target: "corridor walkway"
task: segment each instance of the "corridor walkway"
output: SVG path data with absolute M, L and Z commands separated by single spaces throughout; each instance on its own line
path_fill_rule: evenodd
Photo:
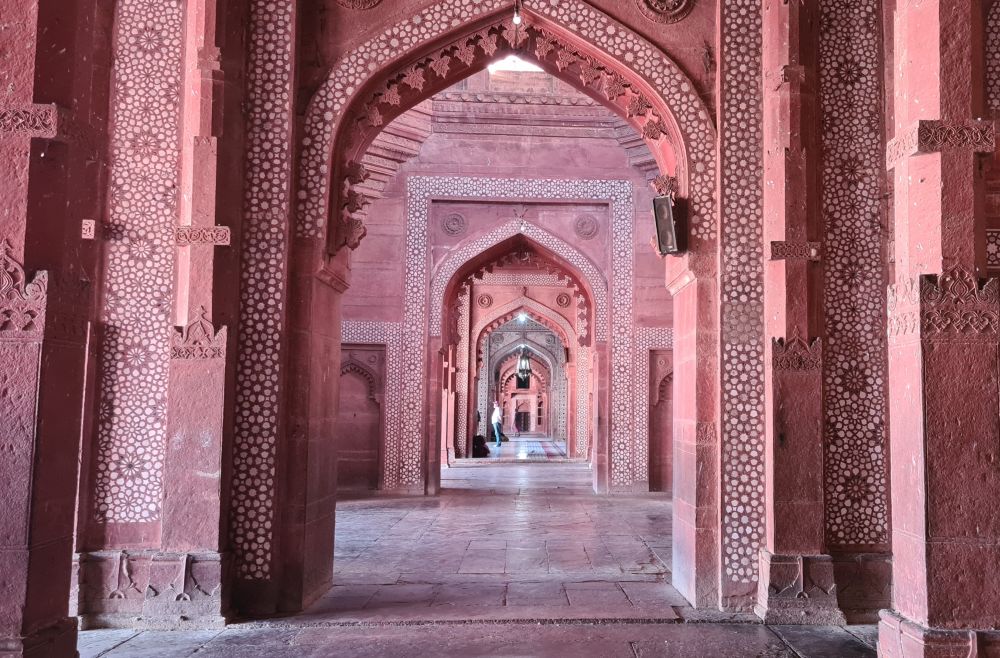
M 307 611 L 294 617 L 234 625 L 221 632 L 153 633 L 102 631 L 84 633 L 82 656 L 418 656 L 682 656 L 802 658 L 875 656 L 871 646 L 873 628 L 766 627 L 751 615 L 696 611 L 670 586 L 671 504 L 664 494 L 605 497 L 593 494 L 589 466 L 578 463 L 533 463 L 444 469 L 442 495 L 436 498 L 379 498 L 338 503 L 334 588 Z
M 508 441 L 502 444 L 498 449 L 493 442 L 488 442 L 490 456 L 483 458 L 466 458 L 458 460 L 461 465 L 473 465 L 485 463 L 514 463 L 544 461 L 561 461 L 566 460 L 566 445 L 564 441 L 557 441 L 543 437 L 511 437 Z

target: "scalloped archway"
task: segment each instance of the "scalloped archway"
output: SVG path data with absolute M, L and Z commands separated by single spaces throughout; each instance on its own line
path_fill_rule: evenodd
M 446 0 L 400 22 L 347 54 L 337 63 L 309 103 L 303 133 L 296 235 L 301 238 L 321 237 L 333 216 L 345 237 L 328 243 L 332 254 L 343 244 L 356 245 L 365 230 L 355 215 L 366 201 L 353 187 L 365 179 L 365 171 L 355 163 L 385 123 L 427 97 L 479 70 L 504 51 L 516 51 L 606 105 L 640 131 L 665 174 L 676 176 L 678 191 L 690 199 L 692 233 L 699 239 L 713 239 L 715 234 L 715 131 L 709 113 L 694 84 L 666 54 L 628 28 L 581 0 L 566 0 L 556 3 L 528 0 L 524 3 L 525 24 L 517 31 L 509 22 L 510 0 Z
M 442 335 L 442 312 L 447 292 L 453 286 L 456 274 L 468 263 L 492 248 L 515 236 L 523 236 L 529 244 L 558 257 L 578 276 L 586 288 L 585 292 L 591 297 L 591 306 L 594 310 L 594 323 L 597 328 L 605 327 L 604 331 L 598 331 L 602 335 L 606 335 L 606 326 L 608 319 L 607 282 L 591 260 L 571 245 L 531 222 L 515 218 L 482 235 L 471 238 L 456 247 L 436 269 L 432 278 L 430 295 L 429 330 L 432 336 Z M 586 333 L 577 326 L 577 335 L 583 337 Z

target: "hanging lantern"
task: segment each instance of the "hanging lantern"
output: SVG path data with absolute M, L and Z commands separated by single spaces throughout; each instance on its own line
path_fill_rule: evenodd
M 531 367 L 527 349 L 522 346 L 518 361 L 517 374 L 520 379 L 527 379 L 531 374 Z

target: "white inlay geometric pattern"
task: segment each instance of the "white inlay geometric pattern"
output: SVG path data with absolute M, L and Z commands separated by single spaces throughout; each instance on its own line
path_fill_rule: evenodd
M 633 327 L 634 207 L 632 183 L 622 180 L 578 180 L 520 179 L 444 176 L 411 176 L 407 182 L 407 234 L 403 340 L 404 386 L 403 409 L 408 418 L 417 418 L 419 437 L 425 430 L 421 411 L 424 398 L 427 367 L 425 346 L 429 331 L 427 284 L 429 274 L 427 230 L 431 202 L 436 198 L 447 199 L 543 200 L 564 199 L 608 202 L 610 206 L 612 245 L 611 300 L 608 322 L 596 326 L 597 340 L 610 335 L 611 388 L 610 477 L 613 488 L 631 485 L 634 471 L 634 434 Z M 599 270 L 588 260 L 584 261 L 567 251 L 566 244 L 529 222 L 518 220 L 499 228 L 506 232 L 513 228 L 554 252 L 560 253 L 592 281 L 600 281 Z M 421 444 L 415 438 L 410 445 L 404 437 L 401 485 L 421 480 Z M 596 316 L 601 317 L 601 302 L 595 298 Z M 439 276 L 450 279 L 441 268 Z M 506 239 L 490 235 L 498 242 Z M 441 326 L 440 316 L 434 326 Z
M 181 103 L 179 83 L 182 74 L 184 13 L 179 3 L 166 3 L 152 7 L 142 0 L 120 0 L 116 3 L 113 68 L 114 92 L 111 101 L 109 220 L 106 232 L 105 291 L 101 316 L 104 326 L 101 349 L 100 396 L 93 512 L 98 522 L 137 523 L 160 519 L 166 439 L 166 419 L 175 253 L 174 230 L 177 220 L 178 129 Z

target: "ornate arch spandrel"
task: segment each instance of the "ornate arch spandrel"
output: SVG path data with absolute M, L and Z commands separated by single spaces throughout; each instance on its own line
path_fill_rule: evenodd
M 564 0 L 557 3 L 529 0 L 524 5 L 525 23 L 520 37 L 508 22 L 509 3 L 502 0 L 450 0 L 438 3 L 397 24 L 348 53 L 336 63 L 308 106 L 300 165 L 300 200 L 296 234 L 303 238 L 320 237 L 327 227 L 327 217 L 332 215 L 355 246 L 364 230 L 351 215 L 366 202 L 355 188 L 367 174 L 356 163 L 371 137 L 354 137 L 353 160 L 345 159 L 352 131 L 366 135 L 381 128 L 387 119 L 404 111 L 439 87 L 443 89 L 487 64 L 503 48 L 518 51 L 622 115 L 641 131 L 664 172 L 677 175 L 679 192 L 690 200 L 692 234 L 698 239 L 715 239 L 715 132 L 710 113 L 699 96 L 695 85 L 663 51 L 582 0 Z M 676 149 L 672 163 L 665 157 Z

